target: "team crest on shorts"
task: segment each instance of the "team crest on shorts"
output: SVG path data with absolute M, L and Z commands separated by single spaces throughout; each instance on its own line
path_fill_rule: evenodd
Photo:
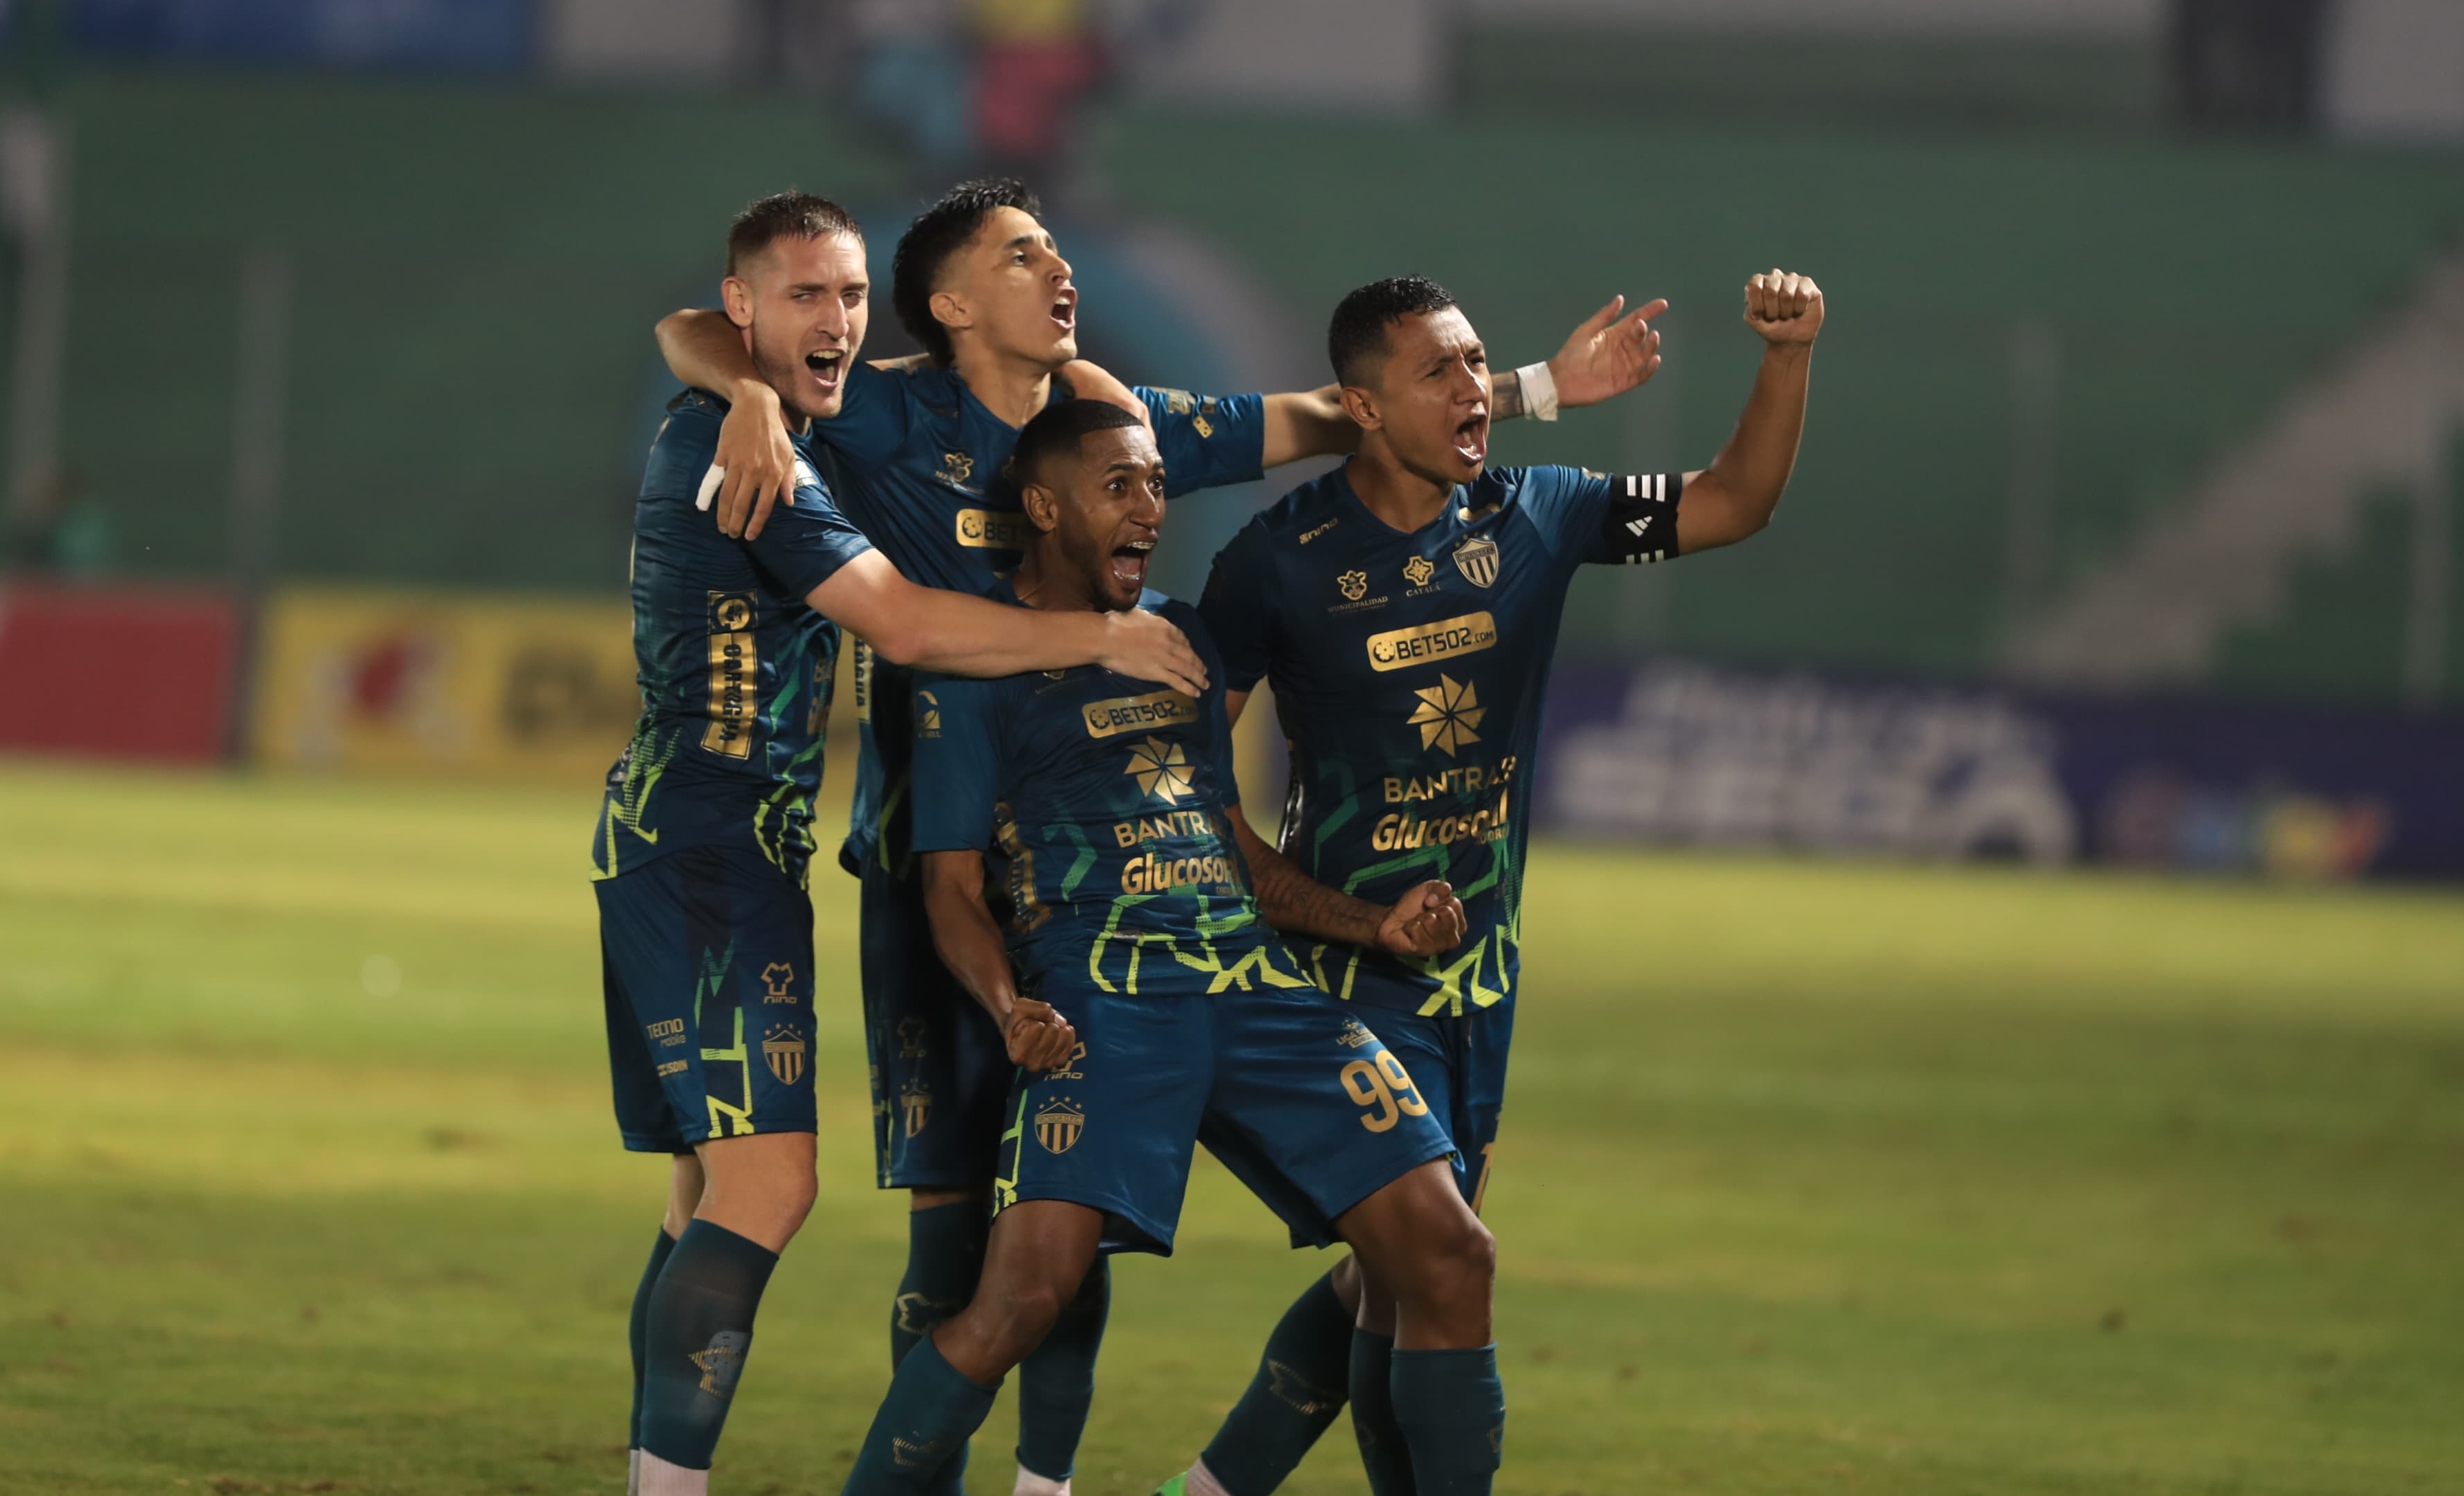
M 912 1140 L 928 1125 L 933 1104 L 931 1089 L 912 1080 L 901 1087 L 899 1102 L 903 1117 L 903 1135 Z
M 1451 558 L 1462 575 L 1475 585 L 1484 588 L 1491 586 L 1496 580 L 1499 562 L 1498 547 L 1493 539 L 1476 535 L 1466 539 L 1451 553 Z
M 780 1024 L 769 1028 L 761 1047 L 769 1069 L 782 1085 L 794 1086 L 804 1073 L 808 1046 L 800 1030 L 789 1024 Z
M 1067 1153 L 1079 1139 L 1085 1124 L 1085 1113 L 1071 1105 L 1069 1098 L 1065 1097 L 1038 1112 L 1034 1117 L 1037 1140 L 1047 1152 L 1057 1155 Z

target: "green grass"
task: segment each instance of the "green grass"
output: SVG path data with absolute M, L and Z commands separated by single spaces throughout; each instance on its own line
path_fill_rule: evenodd
M 2407 1493 L 2464 1491 L 2464 901 L 2450 893 L 2323 891 L 1614 853 L 1548 845 L 1535 857 L 1516 1074 L 1488 1214 L 1501 1239 L 1500 1339 L 1512 1414 L 1501 1491 L 1536 1493 Z M 618 1151 L 606 1107 L 583 796 L 13 768 L 0 780 L 0 1489 L 36 1491 L 615 1492 L 622 1489 L 626 1308 L 656 1219 L 664 1165 Z M 822 875 L 822 1202 L 776 1282 L 723 1453 L 723 1492 L 833 1490 L 886 1378 L 885 1307 L 904 1248 L 899 1201 L 870 1189 L 847 881 Z M 1219 1170 L 1201 1165 L 1176 1261 L 1126 1261 L 1079 1490 L 1134 1494 L 1187 1460 L 1240 1387 L 1271 1318 L 1316 1269 Z M 1340 1429 L 1288 1488 L 1353 1492 L 1362 1483 Z M 975 1490 L 1006 1491 L 1005 1408 L 979 1441 Z M 374 955 L 400 965 L 400 992 L 370 997 L 361 974 Z

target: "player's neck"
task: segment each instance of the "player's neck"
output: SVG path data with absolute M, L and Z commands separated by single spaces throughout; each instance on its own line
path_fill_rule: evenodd
M 1346 473 L 1356 496 L 1373 517 L 1398 532 L 1413 534 L 1437 520 L 1444 512 L 1453 495 L 1454 485 L 1425 478 L 1401 466 L 1382 445 L 1365 441 L 1360 451 L 1347 461 Z
M 1096 603 L 1084 586 L 1084 579 L 1075 577 L 1066 565 L 1047 565 L 1044 544 L 1029 544 L 1023 556 L 1020 565 L 1012 575 L 1011 585 L 1019 600 L 1027 606 L 1046 611 L 1095 611 Z
M 954 351 L 953 368 L 978 401 L 996 417 L 1014 428 L 1022 428 L 1044 408 L 1049 399 L 1053 370 L 1040 362 L 1007 357 L 970 340 Z

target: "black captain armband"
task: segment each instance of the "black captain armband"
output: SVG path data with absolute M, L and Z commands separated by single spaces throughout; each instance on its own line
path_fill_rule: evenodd
M 1674 559 L 1680 554 L 1677 519 L 1684 479 L 1681 473 L 1611 477 L 1612 495 L 1600 527 L 1602 552 L 1620 564 L 1644 564 Z

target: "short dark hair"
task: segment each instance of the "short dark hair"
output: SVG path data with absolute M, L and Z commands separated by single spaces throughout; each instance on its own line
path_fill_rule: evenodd
M 1458 306 L 1456 298 L 1441 285 L 1421 275 L 1402 275 L 1380 280 L 1353 291 L 1340 301 L 1331 318 L 1328 338 L 1329 355 L 1339 384 L 1361 386 L 1374 375 L 1374 364 L 1388 353 L 1387 328 L 1408 316 L 1438 312 Z
M 976 236 L 985 222 L 999 209 L 1011 208 L 1041 217 L 1040 198 L 1020 181 L 1009 178 L 985 178 L 959 183 L 914 218 L 894 250 L 892 263 L 892 305 L 902 325 L 936 363 L 947 365 L 954 356 L 949 333 L 932 314 L 931 301 L 945 264 Z
M 732 222 L 727 239 L 727 275 L 737 275 L 744 261 L 758 254 L 781 238 L 815 239 L 830 233 L 848 233 L 861 241 L 864 231 L 851 213 L 832 201 L 803 192 L 792 190 L 759 198 L 747 206 Z
M 1097 431 L 1141 426 L 1138 415 L 1107 400 L 1091 399 L 1068 399 L 1048 406 L 1021 430 L 1005 472 L 1020 488 L 1037 480 L 1046 464 L 1059 457 L 1077 457 L 1084 437 Z

